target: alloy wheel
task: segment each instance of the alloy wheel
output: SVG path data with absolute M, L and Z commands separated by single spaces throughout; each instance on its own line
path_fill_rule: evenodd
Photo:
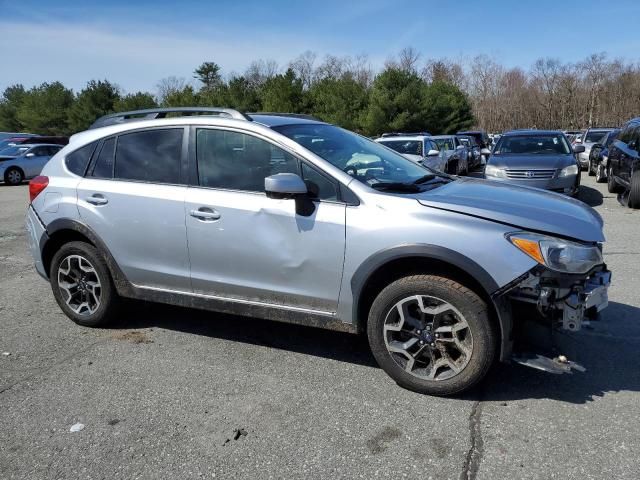
M 94 267 L 87 259 L 80 255 L 74 254 L 66 257 L 62 260 L 59 266 L 57 276 L 57 283 L 64 300 L 69 308 L 75 313 L 79 315 L 86 316 L 93 314 L 100 307 L 102 290 L 100 280 Z
M 436 381 L 452 378 L 463 370 L 470 361 L 473 349 L 473 338 L 468 324 L 465 318 L 453 305 L 437 297 L 422 295 L 414 295 L 400 300 L 387 313 L 384 325 L 384 338 L 387 349 L 396 364 L 406 372 L 421 379 Z

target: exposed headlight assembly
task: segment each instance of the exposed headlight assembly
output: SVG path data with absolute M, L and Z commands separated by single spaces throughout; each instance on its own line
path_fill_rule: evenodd
M 507 235 L 507 239 L 517 248 L 541 264 L 555 271 L 574 274 L 585 274 L 594 267 L 603 263 L 601 251 L 597 245 L 587 245 L 558 238 L 526 232 L 516 232 Z
M 573 176 L 578 174 L 579 170 L 578 166 L 575 164 L 566 167 L 562 169 L 559 175 L 559 177 L 564 177 Z
M 486 165 L 485 170 L 485 176 L 490 176 L 502 178 L 506 178 L 506 174 L 504 169 L 496 167 L 497 166 L 491 165 Z

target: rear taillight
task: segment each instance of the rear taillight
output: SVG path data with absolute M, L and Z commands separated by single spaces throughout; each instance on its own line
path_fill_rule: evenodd
M 29 185 L 29 191 L 30 203 L 47 187 L 50 179 L 46 176 L 37 176 L 30 180 Z

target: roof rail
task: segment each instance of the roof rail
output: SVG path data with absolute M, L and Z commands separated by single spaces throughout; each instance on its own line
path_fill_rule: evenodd
M 431 133 L 424 131 L 421 132 L 394 132 L 384 133 L 380 136 L 382 137 L 386 137 L 403 136 L 431 136 Z
M 134 121 L 164 118 L 171 113 L 176 113 L 185 114 L 182 116 L 201 115 L 208 115 L 223 116 L 235 119 L 252 121 L 250 117 L 236 110 L 227 108 L 207 107 L 172 107 L 168 108 L 155 108 L 115 113 L 106 115 L 99 118 L 88 128 L 91 129 Z
M 309 114 L 293 113 L 271 112 L 253 112 L 247 114 L 248 116 L 257 115 L 265 115 L 281 117 L 286 117 L 303 119 L 310 120 L 319 121 L 323 121 Z

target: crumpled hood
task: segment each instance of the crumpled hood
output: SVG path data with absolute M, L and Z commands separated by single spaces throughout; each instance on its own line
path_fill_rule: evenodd
M 586 242 L 599 242 L 604 241 L 602 218 L 596 211 L 582 202 L 562 195 L 534 188 L 480 179 L 464 178 L 416 195 L 419 202 L 425 206 L 457 212 L 511 225 L 524 230 L 531 230 L 573 238 Z

